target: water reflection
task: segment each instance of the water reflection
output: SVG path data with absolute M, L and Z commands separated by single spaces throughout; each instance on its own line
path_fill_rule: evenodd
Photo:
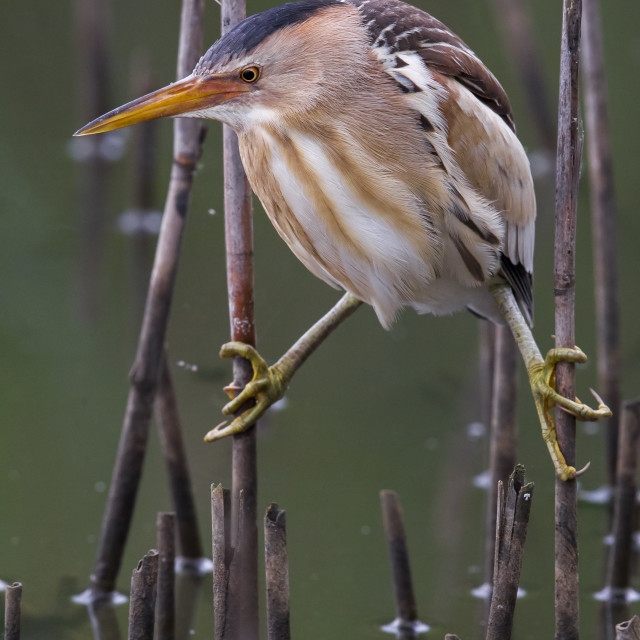
M 89 603 L 87 607 L 94 640 L 119 640 L 123 637 L 120 631 L 115 609 L 113 604 L 103 598 Z

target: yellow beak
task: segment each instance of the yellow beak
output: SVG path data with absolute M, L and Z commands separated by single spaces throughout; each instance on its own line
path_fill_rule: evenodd
M 219 76 L 201 77 L 190 75 L 183 79 L 147 95 L 132 101 L 101 116 L 78 130 L 73 136 L 81 136 L 105 132 L 154 119 L 180 115 L 213 107 L 247 90 L 247 85 L 233 78 Z

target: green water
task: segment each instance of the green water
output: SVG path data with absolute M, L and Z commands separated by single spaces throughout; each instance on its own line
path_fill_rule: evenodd
M 128 388 L 127 373 L 134 356 L 141 304 L 136 285 L 134 241 L 118 231 L 117 218 L 131 204 L 133 177 L 131 152 L 113 166 L 107 219 L 101 243 L 90 249 L 103 256 L 93 288 L 99 304 L 95 320 L 88 322 L 80 311 L 87 304 L 79 269 L 82 238 L 78 207 L 79 166 L 67 154 L 70 134 L 85 123 L 77 100 L 76 69 L 83 64 L 74 36 L 69 5 L 37 2 L 4 4 L 0 18 L 0 339 L 2 343 L 0 394 L 0 580 L 23 582 L 23 638 L 90 638 L 86 611 L 69 600 L 88 585 Z M 360 310 L 310 359 L 291 386 L 287 410 L 272 414 L 259 435 L 260 505 L 275 501 L 287 510 L 293 637 L 306 640 L 386 638 L 378 629 L 393 618 L 392 590 L 377 491 L 395 488 L 403 501 L 420 617 L 432 626 L 431 638 L 454 632 L 466 639 L 479 637 L 480 604 L 468 594 L 481 580 L 485 494 L 470 482 L 486 465 L 486 442 L 467 439 L 466 424 L 478 419 L 476 388 L 476 321 L 466 313 L 449 318 L 418 317 L 407 312 L 387 334 L 369 308 Z M 190 212 L 169 332 L 172 361 L 197 365 L 197 372 L 173 366 L 205 547 L 209 547 L 209 484 L 230 481 L 230 443 L 202 444 L 202 435 L 218 422 L 231 367 L 217 358 L 217 348 L 228 338 L 222 213 L 220 185 L 220 126 L 212 122 Z M 611 103 L 611 123 L 619 204 L 623 345 L 623 398 L 636 397 L 640 384 L 637 279 L 640 196 L 637 187 L 637 112 L 640 66 L 639 3 L 625 0 L 603 6 Z M 264 214 L 256 207 L 256 312 L 261 353 L 272 361 L 337 299 L 337 294 L 306 272 L 275 234 Z M 553 473 L 536 425 L 532 402 L 521 384 L 519 456 L 536 488 L 521 584 L 529 595 L 517 604 L 515 638 L 545 638 L 553 635 Z M 133 97 L 128 85 L 130 56 L 141 46 L 149 50 L 158 87 L 173 79 L 179 5 L 168 0 L 125 2 L 113 3 L 111 32 L 113 107 Z M 458 32 L 496 73 L 511 96 L 521 137 L 529 151 L 538 147 L 518 78 L 502 48 L 491 12 L 484 2 L 438 0 L 424 6 Z M 170 509 L 165 472 L 156 435 L 152 434 L 139 500 L 118 585 L 125 592 L 138 558 L 155 543 L 155 513 Z M 598 638 L 599 608 L 590 595 L 602 586 L 604 508 L 580 506 L 582 630 L 584 639 Z M 551 345 L 553 186 L 543 179 L 538 184 L 539 211 L 536 262 L 536 335 L 543 350 Z M 589 353 L 595 353 L 587 188 L 582 184 L 578 255 L 578 343 Z M 532 7 L 552 95 L 556 93 L 560 3 L 543 2 Z M 583 486 L 593 489 L 604 482 L 603 437 L 580 429 L 579 461 L 593 460 Z M 170 162 L 170 123 L 158 126 L 155 206 L 162 207 Z M 194 637 L 212 637 L 211 589 L 207 579 L 200 599 Z M 218 33 L 218 6 L 207 6 L 207 39 L 212 42 Z M 596 382 L 593 362 L 579 371 L 580 396 Z

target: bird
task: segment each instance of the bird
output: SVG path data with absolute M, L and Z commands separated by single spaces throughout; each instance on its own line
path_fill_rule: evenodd
M 317 277 L 346 292 L 338 304 L 270 367 L 253 347 L 235 342 L 222 346 L 222 357 L 244 356 L 253 364 L 254 376 L 242 391 L 231 389 L 223 414 L 232 415 L 251 399 L 255 405 L 209 432 L 205 439 L 213 441 L 248 429 L 267 408 L 284 395 L 292 375 L 329 332 L 361 303 L 371 304 L 382 326 L 389 329 L 400 310 L 406 307 L 441 316 L 466 309 L 493 322 L 510 326 L 525 362 L 544 438 L 558 477 L 567 481 L 580 473 L 564 459 L 557 442 L 551 408 L 556 405 L 586 421 L 611 415 L 608 408 L 596 393 L 597 409 L 555 392 L 555 366 L 559 361 L 584 362 L 587 356 L 578 348 L 553 349 L 543 358 L 530 331 L 533 319 L 533 267 L 536 203 L 529 160 L 516 134 L 511 104 L 499 81 L 465 42 L 439 20 L 422 10 L 399 0 L 303 0 L 283 4 L 253 15 L 236 25 L 206 51 L 188 77 L 108 112 L 79 130 L 75 135 L 100 133 L 161 117 L 190 117 L 219 120 L 236 130 L 244 170 L 274 227 L 299 260 Z

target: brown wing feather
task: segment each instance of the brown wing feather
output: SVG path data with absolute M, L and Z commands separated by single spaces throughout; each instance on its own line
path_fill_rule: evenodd
M 501 257 L 501 273 L 513 289 L 530 324 L 533 316 L 532 278 L 535 208 L 535 198 L 528 161 L 522 147 L 514 136 L 515 126 L 509 100 L 499 82 L 463 40 L 430 14 L 398 0 L 347 0 L 360 10 L 371 37 L 371 44 L 388 54 L 416 52 L 447 90 L 449 98 L 439 105 L 448 126 L 447 141 L 467 179 L 473 188 L 500 211 L 506 224 Z M 501 118 L 492 122 L 483 112 L 487 107 Z M 397 66 L 403 64 L 402 58 L 397 58 Z
M 475 96 L 500 116 L 511 129 L 515 132 L 515 125 L 508 97 L 495 77 L 464 42 L 441 22 L 426 12 L 398 0 L 347 0 L 352 4 L 359 8 L 368 27 L 372 38 L 372 45 L 388 47 L 390 51 L 416 51 L 430 67 L 442 74 L 454 78 L 469 89 Z

